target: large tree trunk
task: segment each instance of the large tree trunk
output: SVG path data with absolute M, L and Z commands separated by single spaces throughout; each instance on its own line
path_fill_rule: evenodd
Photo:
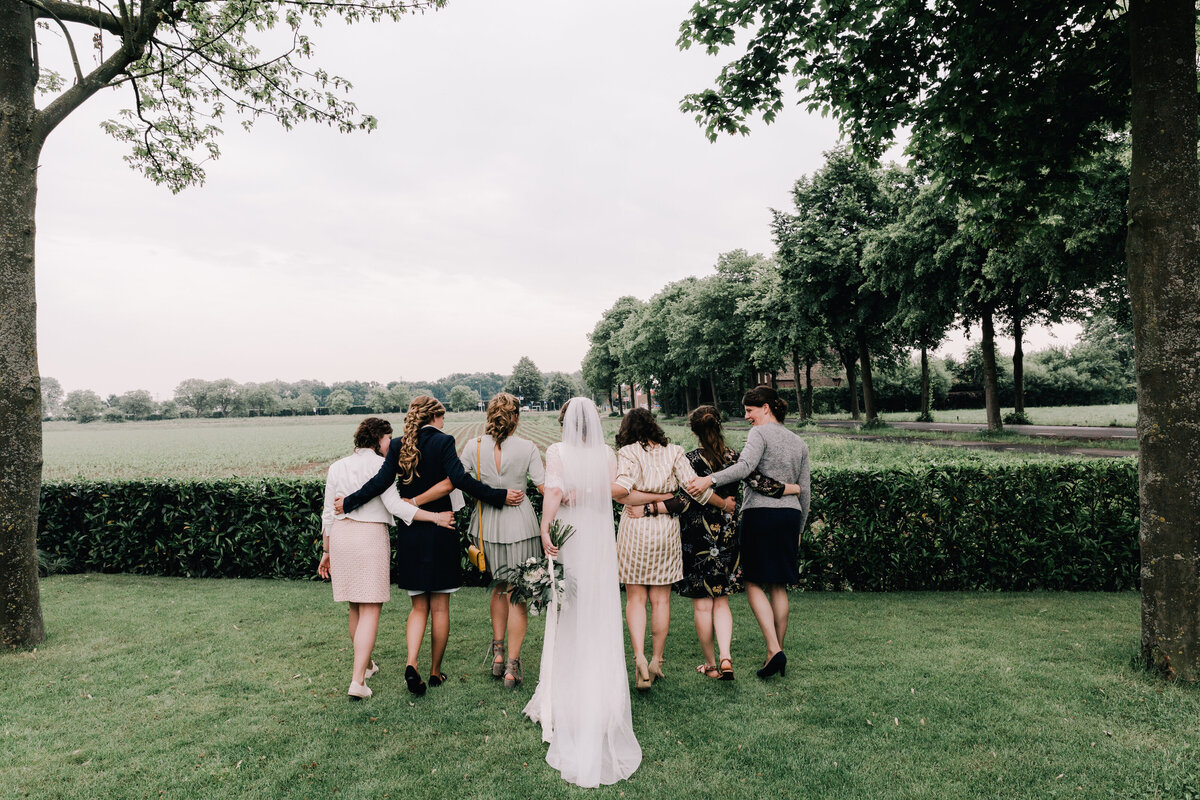
M 34 86 L 36 79 L 29 51 L 33 26 L 30 7 L 16 0 L 0 0 L 0 158 L 4 164 L 0 172 L 0 644 L 6 647 L 29 647 L 45 639 L 39 596 L 36 537 L 42 461 L 41 396 L 37 357 L 34 254 L 35 236 L 36 171 L 42 138 L 35 132 Z
M 858 396 L 856 370 L 857 356 L 850 349 L 838 349 L 845 372 L 849 396 L 850 410 L 852 419 L 856 420 L 860 419 L 859 400 Z
M 1019 314 L 1013 314 L 1012 329 L 1014 341 L 1013 366 L 1013 376 L 1014 410 L 1016 414 L 1023 415 L 1025 408 L 1023 390 L 1023 320 Z
M 798 415 L 803 419 L 807 419 L 805 412 L 801 390 L 800 373 L 800 361 L 798 351 L 793 350 L 791 354 L 791 362 L 794 386 L 794 391 L 796 398 Z
M 1132 152 L 1127 257 L 1133 314 L 1138 391 L 1140 526 L 1142 602 L 1142 655 L 1160 674 L 1171 679 L 1193 682 L 1200 680 L 1200 390 L 1200 210 L 1200 169 L 1197 164 L 1196 11 L 1193 0 L 1131 0 L 1129 11 L 1132 87 Z
M 931 419 L 930 378 L 928 356 L 928 348 L 923 344 L 920 351 L 921 361 L 920 406 L 920 415 L 918 419 L 921 421 L 927 421 Z
M 982 316 L 982 350 L 984 373 L 984 382 L 985 400 L 988 429 L 997 432 L 1003 430 L 999 405 L 998 384 L 995 351 L 995 337 L 992 311 L 988 308 Z
M 858 335 L 858 343 L 859 359 L 861 366 L 864 408 L 867 423 L 875 422 L 877 418 L 873 393 L 873 385 L 869 350 L 864 333 L 860 331 Z
M 714 375 L 710 372 L 710 383 L 713 400 L 713 404 L 720 412 L 720 402 L 717 387 L 717 383 Z
M 616 387 L 617 410 L 623 416 L 625 412 L 624 397 L 620 382 Z

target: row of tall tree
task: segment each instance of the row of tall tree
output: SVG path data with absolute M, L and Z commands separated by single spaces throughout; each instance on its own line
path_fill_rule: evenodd
M 784 110 L 784 89 L 795 89 L 800 105 L 832 114 L 859 153 L 877 156 L 902 129 L 909 132 L 908 152 L 928 175 L 938 175 L 953 195 L 978 209 L 978 235 L 962 242 L 986 250 L 982 262 L 999 271 L 1035 256 L 1043 239 L 1024 232 L 1045 230 L 1051 213 L 1118 137 L 1130 136 L 1128 209 L 1122 215 L 1138 383 L 1142 612 L 1142 656 L 1165 677 L 1200 682 L 1200 465 L 1200 228 L 1200 163 L 1198 159 L 1197 10 L 1195 0 L 1066 0 L 1054 4 L 1022 0 L 990 6 L 984 14 L 973 3 L 916 4 L 899 0 L 833 5 L 816 0 L 697 0 L 681 29 L 679 43 L 716 53 L 725 48 L 744 48 L 708 87 L 685 98 L 683 105 L 714 139 L 720 132 L 747 134 L 747 117 L 760 114 L 768 123 Z M 986 273 L 962 295 L 989 332 L 998 308 Z M 1023 298 L 1037 296 L 1032 289 L 1006 307 L 1028 320 Z
M 65 393 L 58 379 L 48 377 L 41 380 L 43 414 L 47 418 L 68 418 L 84 423 L 100 419 L 115 421 L 221 416 L 229 417 L 351 413 L 352 409 L 377 413 L 397 413 L 406 410 L 412 397 L 424 394 L 437 397 L 452 411 L 474 410 L 503 389 L 522 396 L 525 402 L 555 408 L 580 391 L 580 384 L 574 377 L 558 371 L 543 375 L 531 359 L 523 356 L 508 377 L 495 373 L 454 373 L 432 383 L 346 381 L 329 384 L 314 380 L 239 383 L 231 379 L 206 380 L 192 377 L 178 383 L 172 399 L 157 402 L 148 390 L 139 389 L 103 398 L 93 390 L 83 389 Z
M 1129 166 L 1122 139 L 1117 139 L 1063 182 L 1055 202 L 1036 212 L 1023 205 L 1025 189 L 1012 183 L 982 201 L 955 197 L 945 178 L 894 165 L 880 166 L 841 148 L 827 153 L 824 167 L 794 183 L 792 211 L 773 211 L 774 257 L 748 254 L 740 250 L 720 255 L 714 276 L 671 283 L 647 302 L 623 296 L 597 322 L 583 366 L 584 379 L 595 392 L 613 395 L 621 384 L 652 387 L 665 406 L 693 407 L 703 393 L 716 402 L 748 385 L 755 373 L 788 370 L 804 378 L 805 392 L 797 381 L 796 407 L 811 414 L 812 369 L 819 364 L 835 365 L 844 373 L 854 418 L 860 418 L 859 398 L 869 424 L 878 418 L 873 377 L 879 363 L 894 364 L 910 351 L 919 350 L 922 368 L 921 417 L 930 419 L 929 356 L 955 325 L 982 325 L 983 382 L 990 428 L 1002 428 L 995 335 L 1002 325 L 1016 341 L 1012 367 L 1015 419 L 1024 418 L 1022 339 L 1029 324 L 1088 318 L 1099 310 L 1122 325 L 1129 317 L 1124 285 L 1123 217 Z

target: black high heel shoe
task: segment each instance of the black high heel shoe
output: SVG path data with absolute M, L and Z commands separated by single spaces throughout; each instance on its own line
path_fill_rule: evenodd
M 423 696 L 426 691 L 426 684 L 422 681 L 418 672 L 413 666 L 409 665 L 405 669 L 405 673 L 404 678 L 409 692 L 417 696 Z
M 764 666 L 755 672 L 761 678 L 768 678 L 777 673 L 781 676 L 785 676 L 787 658 L 782 650 L 774 655 Z

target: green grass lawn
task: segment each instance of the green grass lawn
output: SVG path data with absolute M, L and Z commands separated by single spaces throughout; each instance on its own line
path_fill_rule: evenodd
M 351 452 L 353 431 L 361 419 L 358 415 L 308 417 L 209 419 L 116 423 L 51 422 L 44 425 L 44 480 L 63 480 L 75 478 L 122 480 L 146 478 L 323 477 L 331 462 Z M 823 436 L 809 436 L 813 467 L 908 466 L 923 464 L 994 463 L 1047 457 L 1005 452 L 963 451 L 900 443 L 854 441 Z M 517 432 L 544 448 L 560 438 L 556 412 L 525 412 Z M 449 413 L 445 429 L 462 442 L 483 432 L 484 417 L 480 412 Z M 668 436 L 688 450 L 696 446 L 696 440 L 682 417 L 661 421 Z M 734 423 L 727 432 L 730 446 L 742 447 L 748 428 Z M 612 445 L 620 419 L 604 418 L 604 425 Z M 402 415 L 389 415 L 396 430 L 402 425 Z
M 1060 439 L 1016 433 L 1010 427 L 998 433 L 983 431 L 931 431 L 889 426 L 885 428 L 865 431 L 859 428 L 846 432 L 856 436 L 874 436 L 880 441 L 901 439 L 907 442 L 935 441 L 966 442 L 976 442 L 1000 444 L 1034 445 L 1041 448 L 1056 447 L 1065 452 L 1078 448 L 1097 448 L 1128 451 L 1132 456 L 1138 449 L 1138 440 L 1134 438 L 1116 438 L 1088 439 L 1080 438 Z M 838 428 L 823 427 L 817 429 L 826 435 L 837 436 Z M 802 436 L 809 431 L 798 429 Z
M 1032 407 L 1025 410 L 1033 424 L 1057 426 L 1120 426 L 1135 427 L 1137 423 L 1137 409 L 1135 403 L 1109 405 L 1048 407 Z M 985 425 L 987 421 L 985 409 L 932 411 L 935 422 L 958 422 Z M 887 421 L 914 421 L 918 412 L 883 412 L 879 416 Z M 817 415 L 824 419 L 850 419 L 849 413 Z M 1002 414 L 1010 412 L 1012 408 L 1003 408 Z
M 329 585 L 301 582 L 215 581 L 81 575 L 45 578 L 42 593 L 49 640 L 35 651 L 0 654 L 0 796 L 7 798 L 556 798 L 560 797 L 639 798 L 1185 798 L 1200 792 L 1200 691 L 1162 684 L 1130 665 L 1138 637 L 1138 598 L 1132 594 L 793 594 L 788 676 L 766 682 L 753 677 L 762 642 L 742 596 L 734 597 L 736 682 L 712 682 L 691 671 L 699 660 L 687 602 L 675 597 L 664 681 L 633 699 L 634 726 L 644 751 L 644 763 L 631 780 L 595 791 L 569 787 L 545 762 L 539 730 L 520 715 L 536 677 L 542 622 L 533 620 L 526 655 L 527 685 L 514 694 L 503 690 L 481 663 L 489 631 L 484 590 L 464 589 L 452 599 L 452 635 L 445 667 L 451 682 L 412 703 L 402 685 L 404 597 L 386 607 L 371 701 L 355 705 L 345 701 L 350 659 L 343 606 L 331 603 Z

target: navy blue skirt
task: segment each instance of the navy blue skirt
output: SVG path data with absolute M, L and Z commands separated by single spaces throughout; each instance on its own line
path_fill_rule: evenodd
M 793 585 L 799 583 L 798 560 L 798 547 L 802 521 L 801 511 L 797 508 L 748 508 L 743 511 L 739 528 L 743 581 L 761 584 L 774 584 Z

